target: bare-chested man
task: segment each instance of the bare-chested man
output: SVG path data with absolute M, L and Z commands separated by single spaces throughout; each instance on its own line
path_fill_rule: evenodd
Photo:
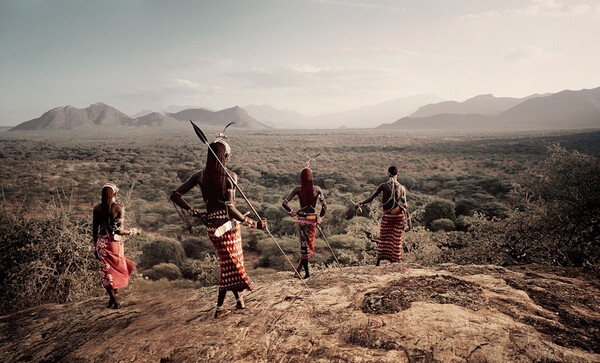
M 411 223 L 406 198 L 406 189 L 397 181 L 398 169 L 395 165 L 388 168 L 389 181 L 380 184 L 374 193 L 362 202 L 356 203 L 355 208 L 360 208 L 360 206 L 369 203 L 382 193 L 383 215 L 380 227 L 380 234 L 377 252 L 377 266 L 379 266 L 381 260 L 387 260 L 391 262 L 400 262 L 401 258 L 402 242 L 402 236 L 405 223 L 409 231 L 411 227 Z

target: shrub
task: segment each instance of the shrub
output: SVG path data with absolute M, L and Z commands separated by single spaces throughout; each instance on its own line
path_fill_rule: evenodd
M 542 164 L 541 175 L 531 179 L 524 185 L 524 192 L 534 197 L 527 205 L 524 212 L 516 211 L 507 213 L 507 218 L 500 220 L 487 220 L 476 213 L 472 221 L 470 231 L 478 245 L 488 251 L 489 263 L 548 263 L 560 265 L 591 266 L 600 270 L 600 230 L 599 226 L 600 212 L 600 157 L 581 154 L 575 151 L 569 152 L 557 146 L 550 146 L 548 159 Z
M 286 258 L 280 255 L 268 255 L 270 256 L 265 256 L 260 259 L 258 265 L 259 267 L 268 268 L 272 268 L 278 270 L 283 270 L 289 268 L 289 264 L 286 259 Z
M 156 265 L 152 268 L 144 272 L 145 276 L 152 280 L 159 280 L 163 278 L 170 280 L 175 280 L 181 278 L 182 274 L 178 266 L 172 263 L 161 263 Z
M 542 171 L 539 177 L 531 179 L 524 187 L 534 196 L 532 204 L 528 209 L 530 214 L 538 215 L 540 238 L 545 240 L 558 255 L 554 257 L 558 263 L 573 265 L 592 265 L 598 267 L 600 263 L 600 157 L 587 155 L 574 151 L 568 151 L 557 145 L 553 145 L 548 148 L 549 156 L 542 165 Z
M 432 202 L 426 205 L 422 218 L 424 223 L 428 226 L 434 221 L 438 219 L 447 219 L 454 220 L 455 216 L 455 204 L 451 201 L 439 199 Z
M 450 231 L 455 230 L 455 225 L 453 221 L 449 219 L 443 218 L 444 219 L 440 219 L 434 220 L 431 224 L 430 229 L 435 232 L 438 231 L 442 230 L 447 232 Z
M 212 255 L 206 254 L 204 259 L 187 259 L 182 263 L 181 270 L 182 275 L 184 278 L 199 282 L 201 286 L 209 286 L 218 284 L 220 272 L 218 258 Z
M 498 203 L 494 202 L 489 202 L 491 203 L 486 203 L 481 206 L 480 211 L 489 219 L 495 218 L 500 219 L 506 218 L 507 217 L 508 209 L 502 205 Z
M 0 283 L 2 287 L 0 294 L 0 310 L 4 314 L 47 303 L 62 303 L 96 295 L 102 292 L 98 271 L 99 267 L 89 232 L 91 228 L 89 222 L 73 215 L 71 210 L 50 203 L 42 209 L 27 208 L 32 216 L 25 215 L 22 208 L 1 203 L 0 220 Z
M 461 216 L 459 215 L 468 216 L 472 216 L 474 212 L 480 209 L 482 205 L 478 202 L 474 200 L 470 199 L 461 199 L 456 202 L 455 209 L 456 216 Z
M 194 259 L 202 259 L 206 253 L 213 253 L 214 249 L 211 242 L 206 238 L 193 237 L 189 237 L 181 242 L 186 257 Z
M 346 250 L 350 250 L 353 248 L 354 242 L 353 244 L 354 237 L 350 235 L 346 234 L 342 234 L 344 235 L 333 235 L 329 237 L 328 238 L 329 244 L 330 244 L 332 248 L 337 249 Z M 320 237 L 319 232 L 317 232 L 317 237 Z
M 183 262 L 185 255 L 184 249 L 180 242 L 174 239 L 164 237 L 160 237 L 152 241 L 142 247 L 142 252 L 140 264 L 141 267 L 150 268 L 161 263 L 172 263 L 178 266 Z
M 465 232 L 469 230 L 470 225 L 469 221 L 464 216 L 460 216 L 459 218 L 458 216 L 454 222 L 454 223 L 456 230 L 459 231 Z

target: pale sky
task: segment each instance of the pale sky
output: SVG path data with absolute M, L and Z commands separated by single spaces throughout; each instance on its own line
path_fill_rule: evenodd
M 104 102 L 130 115 L 145 109 L 161 111 L 170 105 L 190 105 L 218 110 L 238 105 L 267 104 L 277 108 L 294 110 L 307 115 L 343 111 L 400 97 L 429 93 L 450 100 L 462 101 L 473 96 L 491 93 L 498 97 L 523 97 L 531 94 L 600 87 L 600 0 L 422 0 L 418 1 L 366 0 L 216 0 L 212 1 L 110 0 L 0 0 L 0 125 L 14 125 L 37 117 L 51 108 L 70 105 L 81 109 L 97 102 Z

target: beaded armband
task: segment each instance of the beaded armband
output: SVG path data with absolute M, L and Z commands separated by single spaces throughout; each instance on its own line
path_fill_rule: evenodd
M 244 225 L 253 229 L 256 229 L 257 227 L 257 222 L 250 218 L 246 217 L 245 218 L 243 222 Z

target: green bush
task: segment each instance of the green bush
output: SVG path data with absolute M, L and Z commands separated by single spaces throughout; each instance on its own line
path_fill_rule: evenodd
M 455 204 L 448 200 L 437 199 L 426 205 L 422 218 L 424 223 L 429 227 L 433 221 L 440 219 L 446 219 L 455 220 Z
M 351 250 L 354 245 L 353 242 L 353 236 L 347 235 L 348 234 L 345 234 L 341 235 L 333 235 L 327 238 L 332 248 L 337 249 L 343 250 L 348 251 L 346 250 Z M 317 237 L 321 237 L 318 231 L 317 233 Z
M 493 218 L 502 219 L 507 217 L 508 209 L 502 205 L 496 202 L 484 203 L 480 208 L 480 211 L 489 219 Z
M 474 200 L 470 199 L 461 199 L 456 202 L 455 209 L 456 216 L 472 216 L 474 212 L 480 210 L 481 206 L 482 205 L 478 202 Z
M 453 221 L 449 219 L 444 218 L 442 219 L 438 219 L 433 221 L 430 226 L 430 230 L 435 232 L 441 230 L 446 232 L 455 230 L 455 225 Z
M 259 261 L 258 266 L 265 268 L 272 268 L 278 270 L 284 270 L 290 267 L 288 262 L 287 262 L 286 258 L 281 255 L 270 255 L 262 257 Z M 294 260 L 291 262 L 295 264 Z
M 194 259 L 200 259 L 204 257 L 208 253 L 214 253 L 214 248 L 212 244 L 208 238 L 193 237 L 189 237 L 181 242 L 186 257 Z
M 206 254 L 203 260 L 197 259 L 186 259 L 181 266 L 181 272 L 183 277 L 200 283 L 201 286 L 209 286 L 218 284 L 219 280 L 220 270 L 218 258 L 215 256 Z
M 144 272 L 144 276 L 145 276 L 152 280 L 159 280 L 165 278 L 172 281 L 181 278 L 182 274 L 178 266 L 172 263 L 161 263 L 156 265 L 152 268 Z
M 161 263 L 172 263 L 178 266 L 180 266 L 184 260 L 185 254 L 183 247 L 180 242 L 174 239 L 163 237 L 159 237 L 142 247 L 142 252 L 140 266 L 146 268 L 150 268 Z
M 465 232 L 469 230 L 470 224 L 468 220 L 463 216 L 458 216 L 454 222 L 455 227 L 457 231 L 460 231 Z

